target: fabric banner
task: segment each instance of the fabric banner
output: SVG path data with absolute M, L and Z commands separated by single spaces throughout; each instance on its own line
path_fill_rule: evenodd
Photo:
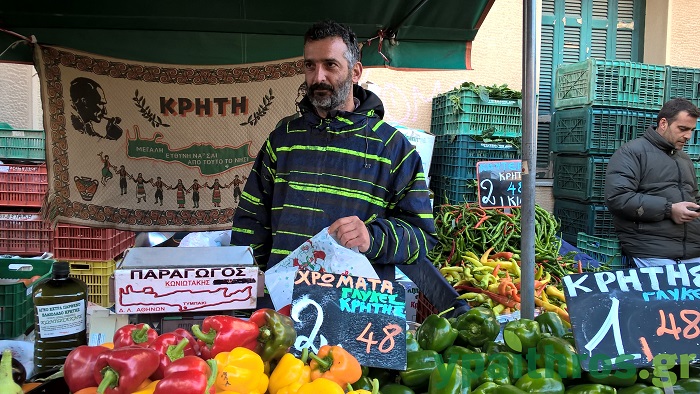
M 305 92 L 303 59 L 288 59 L 275 62 L 211 67 L 142 63 L 112 58 L 55 47 L 38 45 L 35 54 L 40 80 L 45 131 L 49 189 L 42 212 L 49 221 L 136 231 L 198 231 L 231 229 L 234 211 L 255 158 L 265 139 L 283 117 L 294 114 Z

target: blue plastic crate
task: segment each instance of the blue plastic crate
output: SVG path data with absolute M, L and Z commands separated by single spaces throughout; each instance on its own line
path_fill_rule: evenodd
M 522 134 L 522 113 L 520 100 L 483 100 L 477 93 L 464 88 L 460 88 L 435 96 L 432 102 L 431 127 L 430 131 L 437 136 L 444 134 L 458 134 L 479 136 L 492 131 L 494 136 L 501 137 L 519 138 Z
M 610 238 L 616 236 L 612 221 L 612 216 L 604 204 L 585 203 L 581 202 L 563 199 L 555 199 L 554 206 L 554 216 L 560 220 L 562 238 L 575 245 L 579 231 L 593 236 Z
M 41 130 L 32 130 L 10 129 L 0 128 L 0 159 L 14 159 L 19 160 L 42 161 L 46 161 L 45 142 L 45 133 Z
M 461 204 L 465 202 L 476 202 L 478 197 L 475 178 L 468 179 L 466 178 L 451 178 L 439 176 L 433 176 L 431 179 L 431 188 L 434 193 L 434 207 L 445 204 Z
M 463 135 L 450 134 L 437 136 L 434 145 L 430 173 L 431 176 L 438 176 L 448 178 L 476 179 L 476 163 L 480 161 L 499 160 L 511 160 L 519 158 L 518 150 L 514 145 L 505 143 L 490 143 L 478 141 L 469 136 Z
M 605 175 L 609 158 L 605 157 L 587 156 L 570 156 L 556 155 L 554 159 L 554 169 L 553 194 L 554 198 L 563 198 L 586 202 L 604 202 Z
M 577 248 L 599 262 L 605 264 L 609 265 L 611 269 L 622 269 L 631 267 L 629 259 L 622 255 L 622 251 L 617 237 L 598 237 L 579 232 L 577 235 Z
M 589 105 L 649 110 L 659 110 L 664 103 L 666 79 L 666 67 L 633 62 L 590 58 L 578 63 L 561 65 L 556 69 L 555 83 L 554 105 L 555 109 L 574 108 Z
M 696 106 L 700 106 L 700 69 L 694 68 L 688 68 L 672 66 L 666 66 L 666 81 L 664 102 L 676 97 L 682 97 L 688 99 Z
M 611 155 L 622 145 L 626 142 L 642 135 L 649 126 L 656 124 L 657 112 L 647 111 L 636 111 L 620 108 L 615 108 L 586 106 L 581 108 L 558 110 L 553 114 L 551 131 L 550 135 L 552 151 L 556 153 L 572 153 L 598 155 Z

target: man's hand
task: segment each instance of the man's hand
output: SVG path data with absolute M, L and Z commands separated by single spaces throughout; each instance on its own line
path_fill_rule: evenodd
M 672 204 L 671 211 L 671 219 L 677 224 L 681 224 L 692 221 L 700 216 L 700 212 L 695 212 L 696 209 L 700 208 L 700 205 L 690 202 L 681 202 Z
M 369 249 L 370 245 L 369 233 L 365 223 L 356 216 L 351 216 L 338 219 L 329 227 L 329 233 L 334 236 L 337 241 L 342 245 L 348 248 L 358 247 L 358 250 L 363 253 Z

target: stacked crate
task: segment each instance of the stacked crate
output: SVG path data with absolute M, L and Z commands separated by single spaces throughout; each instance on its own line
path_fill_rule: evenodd
M 71 265 L 71 276 L 77 277 L 85 281 L 88 285 L 89 300 L 103 306 L 109 306 L 108 287 L 108 280 L 115 268 L 115 259 L 134 244 L 135 234 L 130 231 L 86 227 L 69 224 L 59 224 L 54 230 L 44 222 L 40 211 L 48 185 L 47 170 L 45 162 L 44 131 L 11 129 L 8 124 L 0 123 L 0 161 L 5 164 L 0 164 L 0 255 L 36 256 L 46 252 L 52 253 L 54 259 L 69 261 Z
M 476 174 L 476 163 L 480 161 L 517 159 L 519 155 L 517 147 L 511 143 L 483 141 L 481 137 L 488 135 L 502 139 L 519 139 L 522 133 L 521 107 L 518 100 L 499 100 L 485 99 L 473 91 L 465 88 L 460 88 L 435 96 L 432 101 L 431 133 L 436 135 L 430 172 L 430 186 L 435 196 L 435 205 L 446 204 L 456 204 L 477 201 Z
M 550 133 L 551 145 L 554 156 L 554 171 L 553 194 L 555 198 L 554 213 L 561 222 L 561 231 L 563 239 L 600 260 L 616 268 L 626 267 L 627 262 L 621 255 L 612 220 L 604 201 L 605 174 L 610 157 L 625 142 L 641 136 L 649 126 L 655 125 L 658 111 L 669 97 L 668 83 L 669 67 L 622 61 L 589 59 L 583 62 L 558 67 L 556 75 L 554 105 L 557 111 L 553 114 Z M 687 150 L 690 154 L 700 147 L 699 135 L 694 135 L 687 145 Z

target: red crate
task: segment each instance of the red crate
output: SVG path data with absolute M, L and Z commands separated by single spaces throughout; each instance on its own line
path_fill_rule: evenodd
M 135 236 L 133 232 L 113 229 L 96 228 L 66 224 L 59 224 L 55 230 L 53 236 L 53 253 L 55 259 L 75 261 L 103 261 L 112 260 L 122 254 L 125 250 L 133 245 Z
M 422 292 L 419 292 L 417 300 L 416 317 L 416 323 L 422 323 L 429 315 L 440 313 L 437 309 L 427 298 Z
M 37 207 L 41 207 L 43 199 L 48 187 L 47 172 L 46 164 L 40 165 L 0 165 L 0 205 L 7 206 Z
M 0 254 L 29 255 L 37 255 L 51 251 L 52 231 L 43 221 L 40 214 L 24 213 L 0 213 Z

